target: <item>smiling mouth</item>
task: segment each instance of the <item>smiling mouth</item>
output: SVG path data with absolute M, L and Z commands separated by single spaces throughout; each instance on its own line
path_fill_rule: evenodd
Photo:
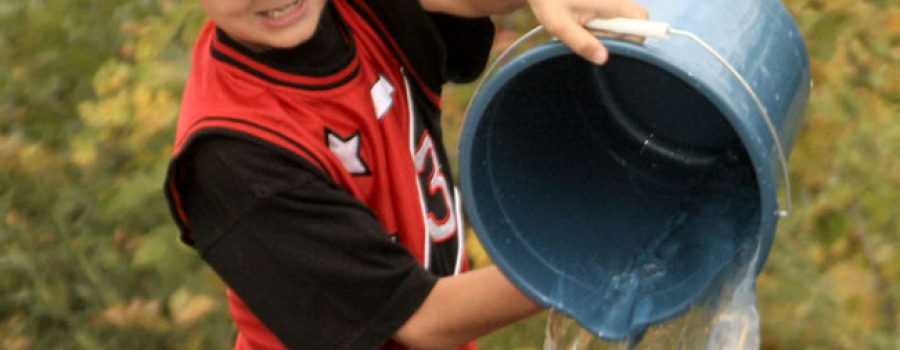
M 276 19 L 288 14 L 293 10 L 300 6 L 303 0 L 295 0 L 290 3 L 285 5 L 278 8 L 273 9 L 259 12 L 260 15 L 271 18 Z

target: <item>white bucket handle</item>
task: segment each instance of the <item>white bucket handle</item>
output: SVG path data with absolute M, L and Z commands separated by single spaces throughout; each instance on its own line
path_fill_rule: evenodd
M 781 178 L 784 184 L 784 207 L 776 210 L 775 215 L 782 217 L 790 216 L 793 207 L 788 165 L 785 152 L 776 130 L 767 110 L 758 96 L 746 80 L 729 62 L 707 43 L 691 32 L 672 28 L 668 23 L 645 20 L 622 18 L 599 19 L 595 18 L 586 22 L 585 27 L 592 30 L 605 31 L 620 34 L 654 38 L 668 40 L 672 34 L 688 38 L 695 42 L 711 54 L 735 77 L 756 104 L 774 142 L 779 159 L 781 170 Z M 468 116 L 474 97 L 478 95 L 485 82 L 491 78 L 502 63 L 517 49 L 527 41 L 541 33 L 546 32 L 542 25 L 538 25 L 523 35 L 514 42 L 494 60 L 482 78 L 477 84 L 473 93 L 473 97 L 466 109 L 464 116 Z

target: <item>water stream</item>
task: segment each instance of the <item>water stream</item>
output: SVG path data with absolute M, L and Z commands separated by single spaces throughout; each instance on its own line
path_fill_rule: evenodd
M 613 330 L 609 335 L 618 341 L 609 341 L 597 336 L 560 312 L 551 309 L 548 316 L 543 350 L 638 349 L 662 349 L 755 350 L 759 348 L 759 318 L 756 307 L 755 286 L 756 274 L 763 248 L 763 233 L 757 231 L 758 198 L 746 168 L 722 165 L 714 175 L 700 182 L 684 198 L 678 210 L 672 213 L 661 231 L 646 243 L 643 252 L 616 266 L 616 273 L 607 274 L 608 280 L 596 286 L 600 296 L 595 305 L 580 299 L 559 298 L 565 302 L 580 301 L 562 306 L 597 307 L 597 318 L 585 318 L 594 331 Z M 673 300 L 688 300 L 689 306 L 677 307 L 664 322 L 659 322 L 660 310 L 671 311 L 671 307 L 660 309 Z M 596 310 L 574 309 L 580 312 Z
M 642 333 L 621 341 L 609 341 L 598 337 L 561 312 L 554 310 L 548 311 L 543 350 L 624 350 L 681 349 L 690 350 L 697 349 L 718 350 L 722 349 L 737 350 L 756 350 L 760 347 L 759 320 L 756 304 L 755 284 L 756 276 L 754 269 L 759 258 L 758 248 L 749 263 L 743 263 L 738 273 L 724 281 L 718 294 L 709 295 L 680 316 L 651 327 Z

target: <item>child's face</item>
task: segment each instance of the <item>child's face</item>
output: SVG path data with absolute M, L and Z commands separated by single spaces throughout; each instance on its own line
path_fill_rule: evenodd
M 232 38 L 254 50 L 263 51 L 272 48 L 290 48 L 306 41 L 313 35 L 318 25 L 319 18 L 328 0 L 200 0 L 209 17 Z

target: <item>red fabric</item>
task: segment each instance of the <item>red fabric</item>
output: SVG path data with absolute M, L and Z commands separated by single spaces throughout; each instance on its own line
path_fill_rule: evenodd
M 413 153 L 414 128 L 408 98 L 407 84 L 417 83 L 415 77 L 408 83 L 403 74 L 403 58 L 395 56 L 376 31 L 343 0 L 335 0 L 335 4 L 352 32 L 357 55 L 345 69 L 326 77 L 307 77 L 281 72 L 262 65 L 217 41 L 214 23 L 208 23 L 200 34 L 194 51 L 192 71 L 186 86 L 177 128 L 174 152 L 176 157 L 199 133 L 227 130 L 251 135 L 304 157 L 374 211 L 387 232 L 396 233 L 400 244 L 405 246 L 420 263 L 426 263 L 428 234 Z M 240 333 L 234 349 L 285 349 L 283 345 L 229 288 L 230 309 Z M 327 132 L 335 133 L 345 138 L 357 133 L 361 134 L 360 158 L 374 172 L 367 176 L 352 176 L 328 147 Z M 380 118 L 375 115 L 371 88 L 383 76 L 395 90 L 390 109 Z M 213 56 L 212 49 L 277 81 L 312 87 L 308 89 L 299 89 L 263 79 Z M 423 86 L 426 95 L 439 105 L 439 95 Z M 381 349 L 397 350 L 405 348 L 391 342 Z M 178 194 L 173 181 L 171 191 L 177 203 Z M 459 349 L 475 349 L 474 343 Z M 186 228 L 187 218 L 179 214 Z

